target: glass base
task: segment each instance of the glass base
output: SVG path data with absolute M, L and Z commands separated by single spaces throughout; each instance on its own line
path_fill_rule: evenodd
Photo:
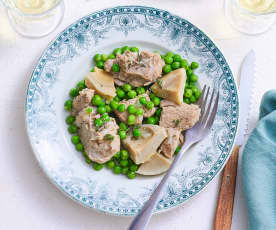
M 230 24 L 237 30 L 242 33 L 244 33 L 248 35 L 255 35 L 263 33 L 270 29 L 274 24 L 276 21 L 276 13 L 269 14 L 263 15 L 254 15 L 241 10 L 242 9 L 238 6 L 236 1 L 230 0 L 225 0 L 224 5 L 225 3 L 225 15 L 227 18 Z
M 64 16 L 64 12 L 65 8 L 64 3 L 62 0 L 61 3 L 50 12 L 44 15 L 38 16 L 32 16 L 20 15 L 12 9 L 7 9 L 7 13 L 9 21 L 15 31 L 19 34 L 25 37 L 32 38 L 37 38 L 46 36 L 55 30 L 60 24 Z

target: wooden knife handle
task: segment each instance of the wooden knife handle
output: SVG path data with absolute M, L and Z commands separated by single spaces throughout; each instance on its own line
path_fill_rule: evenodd
M 217 203 L 215 219 L 214 226 L 214 230 L 230 230 L 231 228 L 232 220 L 233 206 L 235 191 L 236 179 L 238 160 L 239 150 L 239 146 L 234 146 L 234 148 L 228 161 L 223 171 L 222 176 L 221 185 L 218 199 Z

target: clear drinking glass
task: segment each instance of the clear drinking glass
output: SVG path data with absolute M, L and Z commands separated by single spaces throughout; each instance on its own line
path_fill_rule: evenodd
M 14 0 L 2 0 L 7 12 L 8 18 L 14 30 L 23 36 L 31 38 L 42 37 L 47 35 L 57 28 L 61 22 L 63 18 L 65 9 L 63 0 Z
M 276 19 L 276 0 L 225 0 L 225 14 L 228 20 L 233 27 L 240 32 L 250 35 L 260 34 L 266 31 L 271 28 L 271 26 L 275 23 Z

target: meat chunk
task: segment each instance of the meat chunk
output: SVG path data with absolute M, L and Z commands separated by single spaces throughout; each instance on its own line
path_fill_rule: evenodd
M 93 106 L 89 106 L 83 109 L 79 112 L 77 117 L 76 118 L 76 122 L 75 122 L 78 127 L 81 127 L 82 124 L 87 123 L 88 123 L 90 119 L 93 119 L 97 113 L 97 108 Z M 93 110 L 90 113 L 89 111 L 88 113 L 89 109 Z
M 75 98 L 74 99 L 72 105 L 72 115 L 75 116 L 77 115 L 79 111 L 80 111 L 84 108 L 88 106 L 91 101 L 93 96 L 94 96 L 94 90 L 86 88 L 79 92 L 79 95 Z
M 166 129 L 157 125 L 151 125 L 147 124 L 145 125 L 141 125 L 141 137 L 137 139 L 136 138 L 132 136 L 132 132 L 129 132 L 126 138 L 122 141 L 124 146 L 129 151 L 131 155 L 131 159 L 137 164 L 140 164 L 145 162 L 149 160 L 157 151 L 157 149 L 163 141 L 167 136 Z
M 189 129 L 194 126 L 199 119 L 201 110 L 200 109 L 198 105 L 195 105 L 191 104 L 191 105 L 183 103 L 182 105 L 177 105 L 170 101 L 164 100 L 159 104 L 162 108 L 161 116 L 159 125 L 166 128 L 173 128 L 181 130 L 185 130 Z
M 145 108 L 144 106 L 140 104 L 139 99 L 138 97 L 137 97 L 133 99 L 125 100 L 121 101 L 120 104 L 124 104 L 126 109 L 124 112 L 120 112 L 116 110 L 115 113 L 120 120 L 121 121 L 126 123 L 128 118 L 128 116 L 127 107 L 130 105 L 134 105 L 138 108 L 142 108 L 144 111 L 144 115 L 142 115 L 136 116 L 136 120 L 135 124 L 141 124 L 143 120 L 143 117 L 149 117 L 153 115 L 155 113 L 156 109 L 155 107 L 151 109 L 150 110 Z M 151 100 L 150 99 L 148 95 L 149 94 L 144 94 L 140 96 L 142 96 L 146 98 L 147 100 Z
M 99 114 L 92 113 L 88 114 L 85 107 L 79 114 L 76 119 L 76 124 L 80 127 L 79 131 L 79 135 L 82 142 L 84 146 L 85 151 L 88 157 L 93 161 L 99 163 L 103 163 L 111 159 L 116 153 L 116 152 L 120 151 L 120 139 L 117 133 L 119 128 L 114 118 L 112 118 L 101 127 L 99 128 L 95 127 L 94 122 L 95 119 L 100 118 Z M 108 138 L 106 138 L 108 134 Z
M 117 54 L 116 59 L 109 60 L 106 62 L 104 67 L 105 71 L 110 72 L 115 76 L 113 77 L 121 82 L 128 83 L 136 87 L 146 85 L 157 80 L 157 78 L 161 77 L 162 72 L 162 68 L 165 63 L 161 58 L 159 54 L 153 53 L 147 51 L 143 51 L 139 54 L 135 52 L 127 51 L 123 54 Z M 116 62 L 120 67 L 120 73 L 114 73 L 111 68 Z
M 179 144 L 179 142 L 181 131 L 177 129 L 172 128 L 168 128 L 166 129 L 167 133 L 167 137 L 160 147 L 159 152 L 160 153 L 164 155 L 164 156 L 168 158 L 172 158 L 174 154 L 175 150 Z

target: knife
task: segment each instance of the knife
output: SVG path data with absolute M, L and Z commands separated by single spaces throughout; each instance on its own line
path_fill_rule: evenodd
M 241 67 L 240 82 L 239 81 L 240 101 L 239 126 L 239 130 L 237 134 L 236 143 L 233 149 L 230 157 L 222 173 L 222 177 L 218 200 L 217 203 L 215 219 L 214 224 L 214 230 L 229 230 L 231 229 L 233 209 L 233 204 L 234 200 L 237 170 L 239 150 L 242 145 L 243 145 L 247 128 L 248 122 L 248 115 L 249 115 L 254 77 L 255 58 L 255 54 L 252 49 L 245 57 Z

